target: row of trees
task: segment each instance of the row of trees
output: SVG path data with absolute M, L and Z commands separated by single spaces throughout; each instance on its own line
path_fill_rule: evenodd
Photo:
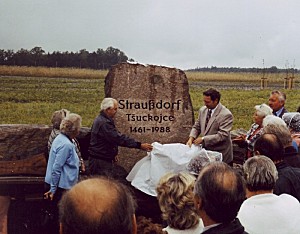
M 83 49 L 78 52 L 65 52 L 55 51 L 52 53 L 47 53 L 40 47 L 35 47 L 30 50 L 21 49 L 16 52 L 12 50 L 6 50 L 0 49 L 0 65 L 32 66 L 59 67 L 75 67 L 79 68 L 102 69 L 108 69 L 112 66 L 120 62 L 126 62 L 128 58 L 125 53 L 116 48 L 109 47 L 105 50 L 101 49 L 97 49 L 97 51 L 91 52 Z M 130 61 L 134 61 L 132 58 Z
M 276 66 L 272 66 L 268 68 L 249 68 L 231 67 L 220 67 L 212 66 L 210 67 L 206 67 L 200 68 L 198 67 L 194 69 L 190 69 L 189 71 L 193 71 L 210 72 L 218 72 L 222 73 L 227 72 L 240 72 L 259 73 L 276 73 L 287 72 L 288 69 L 289 73 L 296 73 L 300 72 L 297 69 L 293 68 L 287 69 L 289 68 L 283 69 L 277 68 Z

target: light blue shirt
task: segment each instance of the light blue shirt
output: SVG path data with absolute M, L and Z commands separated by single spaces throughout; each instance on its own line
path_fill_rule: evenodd
M 55 193 L 58 187 L 65 189 L 69 189 L 76 184 L 78 180 L 79 168 L 79 159 L 75 149 L 75 146 L 67 136 L 63 134 L 59 134 L 54 140 L 50 150 L 45 179 L 45 182 L 49 184 L 51 193 Z
M 280 108 L 278 111 L 274 112 L 276 113 L 276 116 L 280 116 L 281 112 L 283 111 L 284 107 Z

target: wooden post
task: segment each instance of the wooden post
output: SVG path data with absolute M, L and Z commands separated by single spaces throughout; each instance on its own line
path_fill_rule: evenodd
M 267 87 L 267 78 L 263 77 L 261 79 L 261 89 L 266 89 Z

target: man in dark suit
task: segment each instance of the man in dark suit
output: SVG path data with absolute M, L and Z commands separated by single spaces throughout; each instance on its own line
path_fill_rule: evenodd
M 283 114 L 289 112 L 285 109 L 284 104 L 285 106 L 286 97 L 285 93 L 282 92 L 278 90 L 273 90 L 270 95 L 269 100 L 269 105 L 273 110 L 273 115 L 277 116 L 281 118 L 282 118 Z
M 205 105 L 199 109 L 199 115 L 197 120 L 193 126 L 189 136 L 189 140 L 187 141 L 187 145 L 191 146 L 193 144 L 201 144 L 205 149 L 222 153 L 223 161 L 231 165 L 233 158 L 232 144 L 230 136 L 230 132 L 232 128 L 233 120 L 233 116 L 231 112 L 224 106 L 220 102 L 221 94 L 216 90 L 211 88 L 204 92 L 203 93 L 203 100 Z

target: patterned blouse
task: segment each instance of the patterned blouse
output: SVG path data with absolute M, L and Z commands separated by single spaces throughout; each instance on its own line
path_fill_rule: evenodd
M 248 158 L 253 156 L 254 150 L 254 144 L 257 139 L 263 134 L 263 128 L 258 125 L 259 124 L 253 123 L 251 126 L 250 130 L 247 132 L 246 137 L 246 141 L 248 146 L 248 150 L 247 155 Z

